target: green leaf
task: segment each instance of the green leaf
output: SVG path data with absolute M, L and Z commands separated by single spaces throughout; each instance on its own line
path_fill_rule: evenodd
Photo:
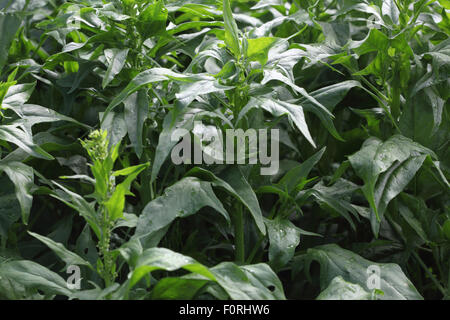
M 22 124 L 29 128 L 30 128 L 36 124 L 41 123 L 63 121 L 74 123 L 85 128 L 90 129 L 88 125 L 83 124 L 72 118 L 61 114 L 51 109 L 46 108 L 38 105 L 30 104 L 22 104 L 14 107 L 14 111 L 20 115 L 21 119 L 16 120 L 13 122 L 16 126 L 18 124 Z
M 123 68 L 126 62 L 127 56 L 130 49 L 118 49 L 115 48 L 111 49 L 106 49 L 104 53 L 106 59 L 108 63 L 108 67 L 102 82 L 102 88 L 105 89 L 108 85 L 114 78 Z
M 432 151 L 409 139 L 400 135 L 394 135 L 384 143 L 375 138 L 368 139 L 363 145 L 362 149 L 353 155 L 349 157 L 349 161 L 359 177 L 365 182 L 362 190 L 371 207 L 374 211 L 376 219 L 380 222 L 381 216 L 385 208 L 379 210 L 377 201 L 375 198 L 375 187 L 378 179 L 381 173 L 385 172 L 397 161 L 401 163 L 413 156 L 425 154 L 435 156 Z
M 0 125 L 0 140 L 4 140 L 13 143 L 28 154 L 33 156 L 37 158 L 48 160 L 53 160 L 54 158 L 40 147 L 33 142 L 33 138 L 28 130 L 21 129 L 19 126 L 11 125 Z
M 276 80 L 288 85 L 290 87 L 296 92 L 303 96 L 315 106 L 320 109 L 323 113 L 327 115 L 331 118 L 334 118 L 333 114 L 329 110 L 313 97 L 303 88 L 296 85 L 290 78 L 283 74 L 279 70 L 273 69 L 264 69 L 264 77 L 260 84 L 265 85 L 271 81 Z
M 348 80 L 332 85 L 319 89 L 310 93 L 310 96 L 317 100 L 321 104 L 326 107 L 326 109 L 333 113 L 335 106 L 342 101 L 351 89 L 357 87 L 361 87 L 361 85 L 358 81 Z M 304 110 L 314 113 L 320 120 L 327 130 L 338 140 L 343 141 L 343 138 L 339 134 L 336 129 L 333 123 L 332 118 L 320 108 L 315 107 L 313 103 L 307 99 L 303 99 L 298 102 L 303 106 Z
M 443 231 L 446 238 L 450 240 L 450 219 L 446 221 L 443 226 Z
M 33 168 L 22 163 L 18 162 L 0 162 L 0 171 L 4 171 L 8 176 L 13 183 L 15 187 L 15 191 L 16 197 L 19 202 L 21 210 L 22 220 L 24 224 L 28 224 L 28 219 L 29 217 L 33 199 L 32 192 L 33 187 L 34 189 L 34 173 Z
M 210 182 L 205 182 L 193 177 L 188 177 L 179 181 L 173 185 L 165 189 L 164 194 L 147 204 L 139 217 L 138 223 L 134 237 L 140 239 L 144 247 L 148 247 L 150 243 L 156 245 L 162 236 L 157 233 L 168 226 L 177 218 L 184 218 L 194 214 L 203 207 L 208 206 L 221 213 L 224 218 L 229 222 L 229 216 L 219 200 L 214 193 Z
M 122 172 L 115 172 L 114 175 L 122 175 L 126 174 L 127 178 L 121 183 L 117 185 L 113 193 L 109 199 L 105 202 L 105 206 L 108 211 L 109 217 L 112 221 L 116 221 L 118 219 L 123 217 L 123 212 L 125 204 L 125 197 L 129 192 L 131 184 L 141 172 L 149 166 L 149 163 L 143 164 L 126 168 L 126 173 Z
M 153 289 L 151 294 L 151 298 L 157 300 L 193 300 L 199 291 L 203 288 L 210 282 L 209 280 L 193 279 L 188 279 L 179 277 L 177 278 L 167 277 L 162 279 L 157 283 Z
M 299 245 L 301 231 L 287 219 L 279 218 L 278 217 L 273 220 L 265 219 L 265 223 L 267 227 L 270 244 L 269 249 L 269 258 L 270 264 L 274 270 L 278 270 L 287 264 L 291 260 L 294 255 L 296 247 Z
M 443 120 L 443 114 L 445 107 L 445 102 L 435 91 L 430 88 L 427 88 L 415 94 L 413 98 L 409 99 L 407 106 L 403 111 L 399 121 L 399 126 L 403 134 L 404 135 L 426 146 L 429 146 L 433 139 L 433 135 L 437 132 Z
M 0 178 L 0 236 L 7 238 L 9 229 L 16 221 L 20 219 L 21 215 L 21 210 L 20 205 L 14 192 L 12 192 L 13 185 L 5 175 Z
M 400 12 L 394 0 L 384 0 L 382 4 L 381 10 L 383 18 L 387 18 L 387 23 L 391 24 L 396 25 L 400 22 L 399 21 Z
M 211 114 L 203 111 L 204 110 L 196 109 L 184 108 L 180 111 L 180 106 L 176 105 L 176 108 L 169 111 L 165 117 L 162 125 L 163 129 L 159 136 L 158 144 L 156 149 L 155 156 L 152 166 L 151 182 L 155 181 L 162 165 L 169 155 L 174 146 L 178 144 L 179 140 L 172 140 L 172 136 L 176 129 L 181 129 L 192 131 L 194 128 L 194 120 L 201 120 L 203 116 L 207 116 Z
M 218 91 L 226 89 L 230 89 L 230 87 L 220 85 L 213 76 L 202 74 L 193 74 L 187 75 L 174 72 L 172 70 L 163 68 L 151 68 L 140 73 L 112 100 L 103 114 L 101 121 L 102 124 L 105 120 L 107 115 L 116 107 L 123 102 L 128 96 L 142 88 L 144 86 L 153 83 L 168 80 L 172 80 L 187 83 L 194 83 L 202 80 L 203 85 L 209 84 L 209 90 L 216 90 Z M 189 87 L 184 89 L 184 93 L 181 98 L 187 98 L 206 93 L 202 91 L 201 92 L 195 91 L 193 88 Z
M 28 288 L 38 289 L 50 294 L 58 294 L 68 296 L 71 294 L 71 290 L 68 289 L 66 281 L 57 274 L 46 268 L 32 261 L 24 260 L 19 261 L 11 261 L 0 263 L 0 277 L 9 279 L 11 281 L 16 282 Z
M 141 90 L 129 96 L 124 102 L 124 112 L 125 120 L 127 127 L 128 135 L 138 157 L 141 157 L 143 150 L 143 129 L 145 121 L 147 118 L 149 110 L 149 102 L 147 94 L 145 90 Z
M 328 287 L 323 291 L 320 294 L 315 300 L 371 300 L 371 294 L 364 290 L 360 285 L 351 283 L 344 280 L 342 276 L 338 276 L 333 279 Z
M 221 179 L 209 171 L 198 167 L 194 168 L 187 173 L 186 176 L 196 176 L 201 179 L 212 182 L 212 186 L 222 188 L 228 192 L 245 205 L 251 214 L 258 228 L 264 236 L 266 233 L 266 229 L 264 225 L 262 213 L 256 195 L 246 179 L 243 175 L 241 170 L 237 166 L 233 166 L 223 171 L 221 175 L 225 179 Z
M 61 201 L 78 212 L 86 221 L 99 239 L 101 238 L 100 223 L 100 217 L 97 216 L 97 213 L 94 208 L 95 203 L 89 203 L 81 196 L 76 193 L 71 191 L 63 186 L 53 181 L 53 182 L 60 190 L 53 191 L 50 195 L 55 198 Z
M 384 300 L 422 300 L 423 298 L 416 289 L 397 264 L 391 263 L 377 263 L 367 260 L 352 252 L 341 248 L 335 244 L 330 244 L 308 249 L 307 254 L 308 263 L 313 260 L 317 261 L 321 264 L 320 277 L 321 288 L 324 289 L 329 286 L 332 281 L 335 277 L 340 276 L 346 281 L 361 286 L 362 288 L 370 290 L 367 286 L 369 276 L 372 275 L 369 267 L 374 266 L 378 267 L 380 271 L 380 289 L 384 294 L 380 298 Z
M 243 203 L 249 210 L 258 228 L 263 235 L 267 234 L 266 233 L 262 214 L 257 197 L 252 188 L 243 174 L 241 170 L 236 166 L 234 166 L 229 169 L 225 170 L 221 176 L 223 180 L 227 182 L 234 192 Z M 225 186 L 217 181 L 213 184 Z
M 108 137 L 109 142 L 110 146 L 115 146 L 124 138 L 127 133 L 127 125 L 124 114 L 123 112 L 110 112 L 105 117 L 105 113 L 100 113 L 100 118 L 104 119 L 101 125 L 101 129 L 107 131 Z
M 373 27 L 370 31 L 366 38 L 361 41 L 352 43 L 351 46 L 357 55 L 361 56 L 370 52 L 374 52 L 378 51 L 383 52 L 387 52 L 389 45 L 389 38 L 383 33 L 377 29 Z
M 263 263 L 254 265 L 240 266 L 230 262 L 223 262 L 209 270 L 214 274 L 219 285 L 224 289 L 231 299 L 236 300 L 286 300 L 282 285 L 276 274 L 273 271 L 268 265 Z
M 262 108 L 276 117 L 280 117 L 284 115 L 287 115 L 291 123 L 295 125 L 309 142 L 310 142 L 313 147 L 317 147 L 314 142 L 309 131 L 308 126 L 306 122 L 302 106 L 293 104 L 286 102 L 269 98 L 261 97 L 251 97 L 250 101 L 247 104 L 240 112 L 238 118 L 238 123 L 248 111 L 254 108 Z
M 420 236 L 423 241 L 429 242 L 428 238 L 420 220 L 417 219 L 412 211 L 406 206 L 400 203 L 399 208 L 399 212 L 400 214 L 416 233 Z
M 378 180 L 374 195 L 375 203 L 379 217 L 382 218 L 390 201 L 403 191 L 403 190 L 413 178 L 422 165 L 425 160 L 426 154 L 421 156 L 414 156 L 402 162 L 397 162 L 390 167 L 388 171 L 382 174 Z M 371 219 L 372 228 L 375 235 L 378 235 L 380 224 L 376 215 L 372 214 Z
M 181 268 L 186 270 L 203 276 L 210 280 L 215 281 L 215 275 L 210 272 L 208 268 L 191 258 L 164 248 L 151 248 L 142 252 L 142 253 L 138 258 L 134 269 L 130 275 L 130 281 L 129 285 L 131 289 L 139 280 L 150 272 L 157 270 L 175 271 Z
M 8 88 L 8 90 L 3 100 L 2 104 L 2 108 L 9 108 L 13 110 L 20 115 L 16 109 L 28 101 L 32 94 L 36 86 L 36 82 L 33 83 L 14 85 Z
M 145 39 L 151 36 L 156 36 L 164 34 L 166 31 L 166 23 L 168 16 L 168 11 L 164 5 L 164 1 L 158 0 L 154 3 L 149 5 L 139 14 L 136 25 L 141 35 Z
M 20 26 L 22 21 L 19 17 L 14 14 L 10 13 L 0 12 L 0 33 L 2 36 L 0 42 L 0 72 L 7 61 L 8 55 L 10 49 L 11 43 L 14 40 L 16 33 Z
M 241 55 L 241 48 L 239 38 L 239 31 L 233 16 L 231 8 L 231 0 L 223 0 L 223 12 L 225 27 L 225 42 L 235 57 L 239 59 Z
M 334 187 L 326 187 L 320 182 L 311 189 L 304 193 L 300 192 L 297 200 L 301 201 L 306 198 L 312 195 L 316 198 L 318 203 L 324 208 L 331 211 L 336 213 L 344 217 L 348 222 L 353 230 L 356 231 L 356 226 L 352 219 L 350 215 L 351 214 L 358 218 L 357 212 L 353 206 L 349 202 L 344 199 L 340 195 L 333 192 Z M 355 186 L 353 191 L 357 189 Z M 338 183 L 335 184 L 339 185 Z
M 62 260 L 68 265 L 78 265 L 80 266 L 82 265 L 89 266 L 91 269 L 92 267 L 89 262 L 86 261 L 81 257 L 65 248 L 61 243 L 58 243 L 44 236 L 28 231 L 29 234 L 45 244 L 47 246 Z
M 315 165 L 319 162 L 326 150 L 326 146 L 320 150 L 320 151 L 316 153 L 301 164 L 293 168 L 286 173 L 280 180 L 277 184 L 277 187 L 288 192 L 288 194 L 291 194 L 299 184 L 303 181 L 307 179 L 309 174 Z
M 251 10 L 256 10 L 266 8 L 270 6 L 281 6 L 283 5 L 283 1 L 281 0 L 260 0 L 259 2 L 252 7 L 251 6 Z
M 277 38 L 271 37 L 263 37 L 255 39 L 247 39 L 248 45 L 246 54 L 248 61 L 258 61 L 263 66 L 265 65 L 268 59 L 268 53 L 273 44 L 277 41 Z

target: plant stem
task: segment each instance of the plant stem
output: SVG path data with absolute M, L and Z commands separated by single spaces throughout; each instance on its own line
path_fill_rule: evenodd
M 413 255 L 419 263 L 422 268 L 423 268 L 425 272 L 430 278 L 436 286 L 437 288 L 443 295 L 445 297 L 447 296 L 447 292 L 436 278 L 428 269 L 428 268 L 418 254 L 415 251 L 411 253 L 413 254 Z
M 235 230 L 235 257 L 236 263 L 241 264 L 243 264 L 245 260 L 244 234 L 244 225 L 243 212 L 241 204 L 238 204 L 234 207 L 236 208 L 235 212 L 233 216 L 233 222 Z
M 259 249 L 262 244 L 265 237 L 264 235 L 260 234 L 258 239 L 255 245 L 247 258 L 246 262 L 249 264 L 252 262 L 255 256 Z M 268 217 L 269 220 L 272 220 L 274 217 L 277 211 L 276 209 L 281 199 L 279 199 L 274 205 Z M 282 207 L 284 204 L 284 202 L 282 202 Z

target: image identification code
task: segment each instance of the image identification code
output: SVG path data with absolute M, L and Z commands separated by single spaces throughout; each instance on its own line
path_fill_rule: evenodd
M 226 304 L 222 306 L 218 307 L 210 306 L 194 306 L 187 304 L 185 306 L 181 306 L 179 310 L 179 315 L 193 315 L 204 316 L 208 318 L 215 314 L 232 315 L 270 315 L 270 305 L 230 305 Z

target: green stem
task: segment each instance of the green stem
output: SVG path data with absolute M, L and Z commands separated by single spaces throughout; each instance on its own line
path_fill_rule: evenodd
M 255 256 L 262 244 L 265 237 L 264 235 L 260 234 L 258 239 L 255 245 L 246 260 L 247 264 L 250 264 L 253 260 Z M 277 207 L 280 202 L 281 199 L 279 199 L 275 204 L 272 209 L 268 217 L 271 221 L 275 215 L 277 211 L 276 210 Z
M 243 264 L 245 260 L 244 234 L 244 223 L 242 205 L 238 204 L 234 207 L 236 208 L 235 212 L 233 216 L 233 222 L 235 230 L 235 257 L 236 263 L 241 264 Z
M 101 270 L 101 275 L 105 283 L 105 287 L 108 287 L 113 284 L 115 279 L 114 262 L 113 258 L 110 253 L 110 246 L 111 226 L 109 217 L 106 209 L 103 205 L 99 211 L 102 216 L 102 232 L 100 241 L 99 246 L 100 255 L 102 259 L 103 266 L 103 270 Z
M 398 118 L 400 115 L 400 96 L 401 94 L 400 89 L 397 85 L 393 85 L 395 86 L 391 89 L 391 108 L 394 119 L 394 120 Z M 396 79 L 399 81 L 400 81 L 400 79 Z
M 430 278 L 436 286 L 438 289 L 443 295 L 445 298 L 447 295 L 447 293 L 440 283 L 436 278 L 429 270 L 428 268 L 420 257 L 416 252 L 412 252 L 413 255 Z

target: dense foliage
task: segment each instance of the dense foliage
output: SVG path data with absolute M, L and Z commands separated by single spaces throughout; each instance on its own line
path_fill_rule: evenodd
M 0 299 L 450 299 L 449 120 L 450 2 L 418 0 L 191 0 L 0 0 Z M 280 147 L 279 170 L 273 175 L 261 175 L 262 164 L 174 164 L 170 155 L 177 142 L 171 136 L 180 127 L 189 131 L 196 146 L 207 152 L 209 145 L 200 139 L 204 132 L 224 132 L 228 129 L 278 129 Z M 81 287 L 67 285 L 67 279 L 80 267 Z M 379 270 L 379 288 L 369 287 L 370 270 Z

